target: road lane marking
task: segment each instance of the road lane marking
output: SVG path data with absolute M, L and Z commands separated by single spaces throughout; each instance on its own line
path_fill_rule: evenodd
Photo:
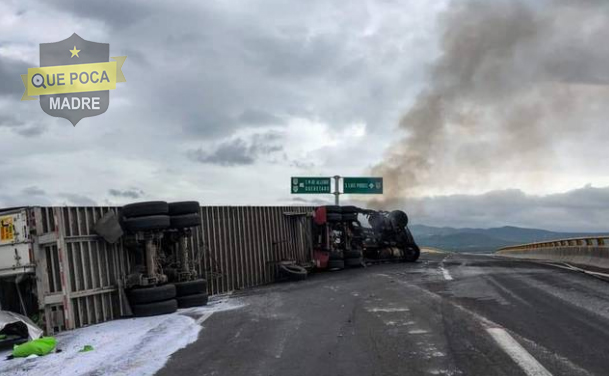
M 444 297 L 427 289 L 412 283 L 400 280 L 397 280 L 397 283 L 401 284 L 408 289 L 414 290 L 424 296 L 426 296 L 435 302 L 446 302 L 457 310 L 470 316 L 474 319 L 478 321 L 485 330 L 499 327 L 500 325 L 473 311 L 468 309 L 457 303 L 444 298 Z M 572 374 L 589 375 L 589 372 L 574 364 L 568 359 L 564 357 L 558 356 L 555 352 L 548 349 L 538 343 L 535 343 L 527 339 L 523 339 L 528 343 L 536 347 L 539 351 L 543 352 L 544 356 L 552 359 L 566 369 L 574 371 L 566 374 Z M 547 373 L 541 375 L 546 376 L 551 374 Z M 387 274 L 386 277 L 394 278 L 388 275 Z
M 451 281 L 449 280 L 453 280 L 453 278 L 450 274 L 449 271 L 442 266 L 440 268 L 442 272 L 445 279 L 446 280 Z
M 196 324 L 199 325 L 200 325 L 210 317 L 211 317 L 214 312 L 213 311 L 211 312 L 207 312 L 205 313 L 200 317 L 196 320 Z
M 445 280 L 449 281 L 453 280 L 453 278 L 450 274 L 448 270 L 444 268 L 444 264 L 445 260 L 449 258 L 451 255 L 449 254 L 440 261 L 439 267 L 442 272 L 443 276 Z
M 385 313 L 402 312 L 408 312 L 410 308 L 404 307 L 389 307 L 385 308 L 379 307 L 374 307 L 372 308 L 367 308 L 365 309 L 369 312 L 381 312 Z
M 504 329 L 498 328 L 488 328 L 487 331 L 497 343 L 521 368 L 528 376 L 551 376 L 553 375 L 529 353 L 508 333 Z

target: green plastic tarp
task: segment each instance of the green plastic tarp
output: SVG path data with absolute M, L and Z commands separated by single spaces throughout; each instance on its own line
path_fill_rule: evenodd
M 43 337 L 38 339 L 30 341 L 20 345 L 15 345 L 13 349 L 13 357 L 27 357 L 31 355 L 36 355 L 40 356 L 47 355 L 55 349 L 56 343 L 56 339 L 53 337 Z

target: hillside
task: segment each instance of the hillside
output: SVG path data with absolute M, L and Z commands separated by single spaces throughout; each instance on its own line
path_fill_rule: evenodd
M 601 234 L 587 233 L 556 232 L 539 229 L 524 228 L 509 226 L 485 229 L 468 228 L 437 227 L 422 225 L 411 225 L 410 228 L 417 243 L 421 246 L 428 246 L 456 252 L 465 252 L 488 253 L 493 252 L 499 248 L 510 245 L 565 238 L 591 236 Z

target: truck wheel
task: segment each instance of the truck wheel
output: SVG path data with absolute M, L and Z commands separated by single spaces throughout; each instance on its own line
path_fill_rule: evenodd
M 345 265 L 345 262 L 342 260 L 329 260 L 328 263 L 328 269 L 333 270 L 337 270 L 344 269 Z
M 204 279 L 195 279 L 197 280 L 176 283 L 174 284 L 176 289 L 176 296 L 179 297 L 191 295 L 196 294 L 207 293 L 207 281 Z
M 348 213 L 346 214 L 342 214 L 341 216 L 341 220 L 344 222 L 350 222 L 357 221 L 358 217 L 357 213 Z
M 169 210 L 167 202 L 161 201 L 149 201 L 147 202 L 142 202 L 130 204 L 123 206 L 122 211 L 122 215 L 129 218 L 136 217 L 148 216 L 157 215 L 164 215 L 168 214 Z
M 326 207 L 325 205 L 326 212 L 327 214 L 332 213 L 336 213 L 340 214 L 342 212 L 342 208 L 340 206 L 334 205 L 327 205 Z
M 128 218 L 125 218 L 122 224 L 125 230 L 132 232 L 145 231 L 159 230 L 168 228 L 171 222 L 169 216 L 165 215 L 151 215 L 151 216 Z
M 344 214 L 356 214 L 358 213 L 360 209 L 359 208 L 355 206 L 348 205 L 346 206 L 342 206 L 341 208 L 341 212 Z
M 342 215 L 339 213 L 327 213 L 326 216 L 326 220 L 329 222 L 341 222 L 342 220 Z
M 363 255 L 361 250 L 348 250 L 350 251 L 345 251 L 345 259 L 356 258 L 362 258 Z
M 329 259 L 330 260 L 343 260 L 344 256 L 342 252 L 330 252 Z
M 178 297 L 177 302 L 178 308 L 186 308 L 202 306 L 207 305 L 208 301 L 208 293 L 202 293 L 200 294 L 195 294 L 186 296 Z
M 391 212 L 390 211 L 389 216 L 394 222 L 398 227 L 403 228 L 407 226 L 409 221 L 408 218 L 407 214 L 403 211 L 399 210 L 395 210 Z
M 176 215 L 170 217 L 170 227 L 176 229 L 181 228 L 185 228 L 201 226 L 201 219 L 199 214 L 191 213 L 192 214 Z
M 172 216 L 176 215 L 191 214 L 195 213 L 198 214 L 200 213 L 200 206 L 199 202 L 195 201 L 184 201 L 182 202 L 176 202 L 168 204 L 168 213 Z
M 178 307 L 178 303 L 175 298 L 168 300 L 157 302 L 145 304 L 132 304 L 131 307 L 134 317 L 143 317 L 159 315 L 172 313 L 176 311 Z
M 175 298 L 176 296 L 176 287 L 172 284 L 168 284 L 160 286 L 147 287 L 132 289 L 127 292 L 130 304 L 143 304 L 163 301 Z
M 407 262 L 413 262 L 417 261 L 420 256 L 420 251 L 418 247 L 408 247 L 403 251 L 404 253 L 404 260 Z
M 282 273 L 284 273 L 286 276 L 292 280 L 305 280 L 307 277 L 308 273 L 306 269 L 298 265 L 283 265 L 283 264 L 279 266 L 279 267 Z

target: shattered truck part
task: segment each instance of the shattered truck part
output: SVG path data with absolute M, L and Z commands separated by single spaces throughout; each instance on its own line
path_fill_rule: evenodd
M 4 333 L 8 331 L 11 333 L 23 336 L 30 340 L 34 340 L 40 338 L 44 332 L 38 326 L 27 317 L 17 313 L 3 310 L 0 310 L 0 332 Z

